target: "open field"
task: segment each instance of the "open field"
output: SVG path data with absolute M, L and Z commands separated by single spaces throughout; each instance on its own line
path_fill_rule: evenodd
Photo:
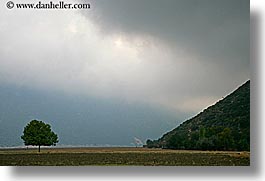
M 114 165 L 115 166 L 121 166 L 125 165 L 130 166 L 250 166 L 250 152 L 234 152 L 212 151 L 201 151 L 179 150 L 150 149 L 146 148 L 110 148 L 43 148 L 39 154 L 37 149 L 0 149 L 0 165 L 23 166 L 83 166 L 87 165 L 104 166 Z

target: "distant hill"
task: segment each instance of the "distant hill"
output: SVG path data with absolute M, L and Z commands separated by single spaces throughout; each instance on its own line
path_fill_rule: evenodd
M 157 140 L 147 140 L 147 147 L 159 147 L 173 149 L 188 149 L 211 150 L 250 150 L 250 81 L 249 80 L 232 93 L 212 106 L 209 107 L 194 117 L 184 122 L 179 126 L 171 131 L 167 133 Z

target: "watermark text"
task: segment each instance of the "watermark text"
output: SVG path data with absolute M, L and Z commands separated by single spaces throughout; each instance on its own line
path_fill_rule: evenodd
M 12 1 L 8 1 L 6 4 L 6 7 L 9 9 L 45 9 L 52 9 L 56 10 L 65 9 L 65 10 L 70 9 L 90 9 L 91 7 L 92 6 L 88 3 L 69 3 L 62 1 L 57 2 L 51 1 L 47 3 L 47 2 L 45 3 L 41 1 L 39 1 L 36 3 L 17 3 Z

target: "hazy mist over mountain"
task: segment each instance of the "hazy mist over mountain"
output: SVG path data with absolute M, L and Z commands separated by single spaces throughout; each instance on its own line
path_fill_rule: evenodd
M 32 119 L 39 119 L 51 124 L 52 128 L 58 135 L 60 140 L 59 145 L 76 145 L 99 146 L 115 145 L 130 146 L 134 146 L 134 136 L 144 141 L 149 138 L 157 138 L 166 131 L 179 124 L 187 115 L 156 108 L 147 105 L 131 104 L 124 102 L 118 102 L 114 100 L 105 100 L 86 97 L 86 98 L 75 96 L 77 97 L 62 95 L 59 93 L 44 92 L 25 88 L 7 85 L 0 85 L 0 108 L 1 112 L 0 117 L 0 146 L 18 146 L 24 144 L 20 138 L 22 134 L 24 126 Z

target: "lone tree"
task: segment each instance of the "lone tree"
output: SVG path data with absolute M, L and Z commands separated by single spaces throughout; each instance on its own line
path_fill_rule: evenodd
M 51 130 L 51 126 L 49 124 L 45 124 L 43 121 L 33 120 L 31 122 L 27 124 L 27 125 L 24 129 L 23 134 L 21 137 L 22 140 L 23 138 L 25 146 L 26 145 L 29 145 L 38 146 L 38 150 L 40 153 L 40 146 L 49 146 L 53 145 L 54 146 L 59 142 L 58 140 L 58 136 Z

